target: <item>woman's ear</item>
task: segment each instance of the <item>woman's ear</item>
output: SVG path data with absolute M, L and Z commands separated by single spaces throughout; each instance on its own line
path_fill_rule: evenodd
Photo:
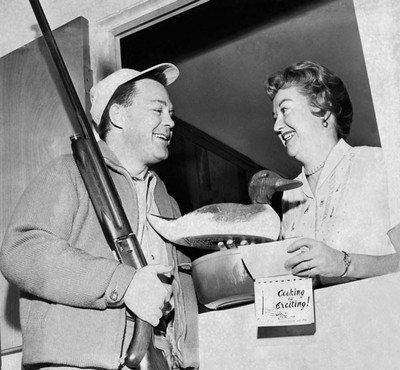
M 114 104 L 110 107 L 109 112 L 109 116 L 111 124 L 115 127 L 121 129 L 123 129 L 125 122 L 125 116 L 123 107 L 117 104 Z
M 329 124 L 329 122 L 328 121 L 331 116 L 331 112 L 327 111 L 323 117 L 322 118 L 322 123 L 323 127 L 327 128 Z

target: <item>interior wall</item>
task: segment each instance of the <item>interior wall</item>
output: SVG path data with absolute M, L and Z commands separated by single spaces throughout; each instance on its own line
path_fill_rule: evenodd
M 51 29 L 55 29 L 78 17 L 83 17 L 89 21 L 90 55 L 92 62 L 93 80 L 97 81 L 118 68 L 120 62 L 118 45 L 115 41 L 115 37 L 129 27 L 137 18 L 145 22 L 146 16 L 150 15 L 150 19 L 170 15 L 208 0 L 109 0 L 105 1 L 91 0 L 82 1 L 78 0 L 41 0 L 40 3 L 43 9 Z M 0 1 L 0 57 L 5 55 L 41 36 L 41 33 L 29 1 L 25 0 L 15 0 L 11 1 Z
M 0 112 L 0 246 L 15 206 L 26 187 L 47 162 L 62 154 L 70 152 L 70 136 L 75 132 L 79 131 L 76 125 L 76 119 L 48 50 L 42 37 L 15 51 L 0 58 L 0 100 L 3 108 Z M 86 93 L 87 67 L 89 63 L 88 47 L 88 25 L 85 19 L 79 18 L 54 31 L 54 35 L 76 89 L 77 94 L 83 105 L 84 109 L 88 107 L 88 98 Z M 19 316 L 19 292 L 16 286 L 7 282 L 0 273 L 0 320 L 1 354 L 8 358 L 18 354 L 22 340 Z
M 345 81 L 354 105 L 354 118 L 352 132 L 349 138 L 350 144 L 379 146 L 380 142 L 358 28 L 352 0 L 338 0 L 319 5 L 307 10 L 281 18 L 272 24 L 268 24 L 223 45 L 180 62 L 181 77 L 169 90 L 176 109 L 176 115 L 244 154 L 260 165 L 290 177 L 296 176 L 300 168 L 296 161 L 288 158 L 285 150 L 273 131 L 272 106 L 265 94 L 263 85 L 266 75 L 297 61 L 310 60 L 321 63 L 334 71 Z
M 14 0 L 12 1 L 1 1 L 0 4 L 0 57 L 9 53 L 35 39 L 41 35 L 29 1 L 25 0 Z M 70 0 L 66 1 L 62 0 L 55 1 L 51 0 L 41 0 L 40 3 L 45 13 L 51 28 L 55 29 L 77 17 L 81 16 L 89 20 L 90 23 L 94 24 L 109 16 L 141 2 L 141 0 L 112 0 L 102 1 L 100 7 L 97 0 L 87 0 L 83 1 L 77 0 Z
M 373 100 L 383 149 L 386 161 L 388 176 L 391 221 L 392 225 L 400 224 L 400 199 L 399 195 L 400 183 L 400 157 L 398 153 L 400 146 L 400 126 L 399 122 L 400 112 L 400 63 L 400 2 L 390 0 L 382 0 L 378 3 L 373 0 L 354 0 L 355 8 L 371 87 Z

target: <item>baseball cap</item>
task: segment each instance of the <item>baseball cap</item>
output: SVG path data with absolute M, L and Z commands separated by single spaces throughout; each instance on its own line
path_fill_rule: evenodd
M 165 81 L 165 87 L 175 81 L 179 75 L 179 71 L 177 67 L 170 63 L 162 63 L 142 71 L 124 68 L 116 71 L 105 78 L 92 87 L 90 91 L 91 107 L 90 111 L 92 118 L 96 124 L 99 124 L 103 113 L 112 96 L 118 87 L 143 75 L 149 72 L 160 73 L 164 75 Z

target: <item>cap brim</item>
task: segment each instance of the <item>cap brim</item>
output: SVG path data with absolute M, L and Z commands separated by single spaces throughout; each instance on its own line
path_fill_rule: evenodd
M 174 65 L 170 63 L 162 63 L 142 71 L 136 76 L 132 79 L 128 81 L 128 82 L 136 80 L 145 74 L 152 72 L 156 72 L 161 73 L 164 75 L 165 79 L 165 86 L 167 86 L 173 83 L 178 77 L 180 73 L 178 68 Z

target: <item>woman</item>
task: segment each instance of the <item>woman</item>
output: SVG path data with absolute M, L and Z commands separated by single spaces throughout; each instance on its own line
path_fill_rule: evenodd
M 303 182 L 303 187 L 283 193 L 283 216 L 281 234 L 281 238 L 304 237 L 289 246 L 288 250 L 294 256 L 287 260 L 285 265 L 294 275 L 318 277 L 318 282 L 323 285 L 340 281 L 344 278 L 356 279 L 370 277 L 397 271 L 399 263 L 399 259 L 386 233 L 390 229 L 386 171 L 381 148 L 365 147 L 352 147 L 345 142 L 350 130 L 353 114 L 352 105 L 346 88 L 340 78 L 323 66 L 310 62 L 300 62 L 271 75 L 265 83 L 266 91 L 273 103 L 274 129 L 286 148 L 288 155 L 295 158 L 303 165 L 301 174 L 295 179 Z

